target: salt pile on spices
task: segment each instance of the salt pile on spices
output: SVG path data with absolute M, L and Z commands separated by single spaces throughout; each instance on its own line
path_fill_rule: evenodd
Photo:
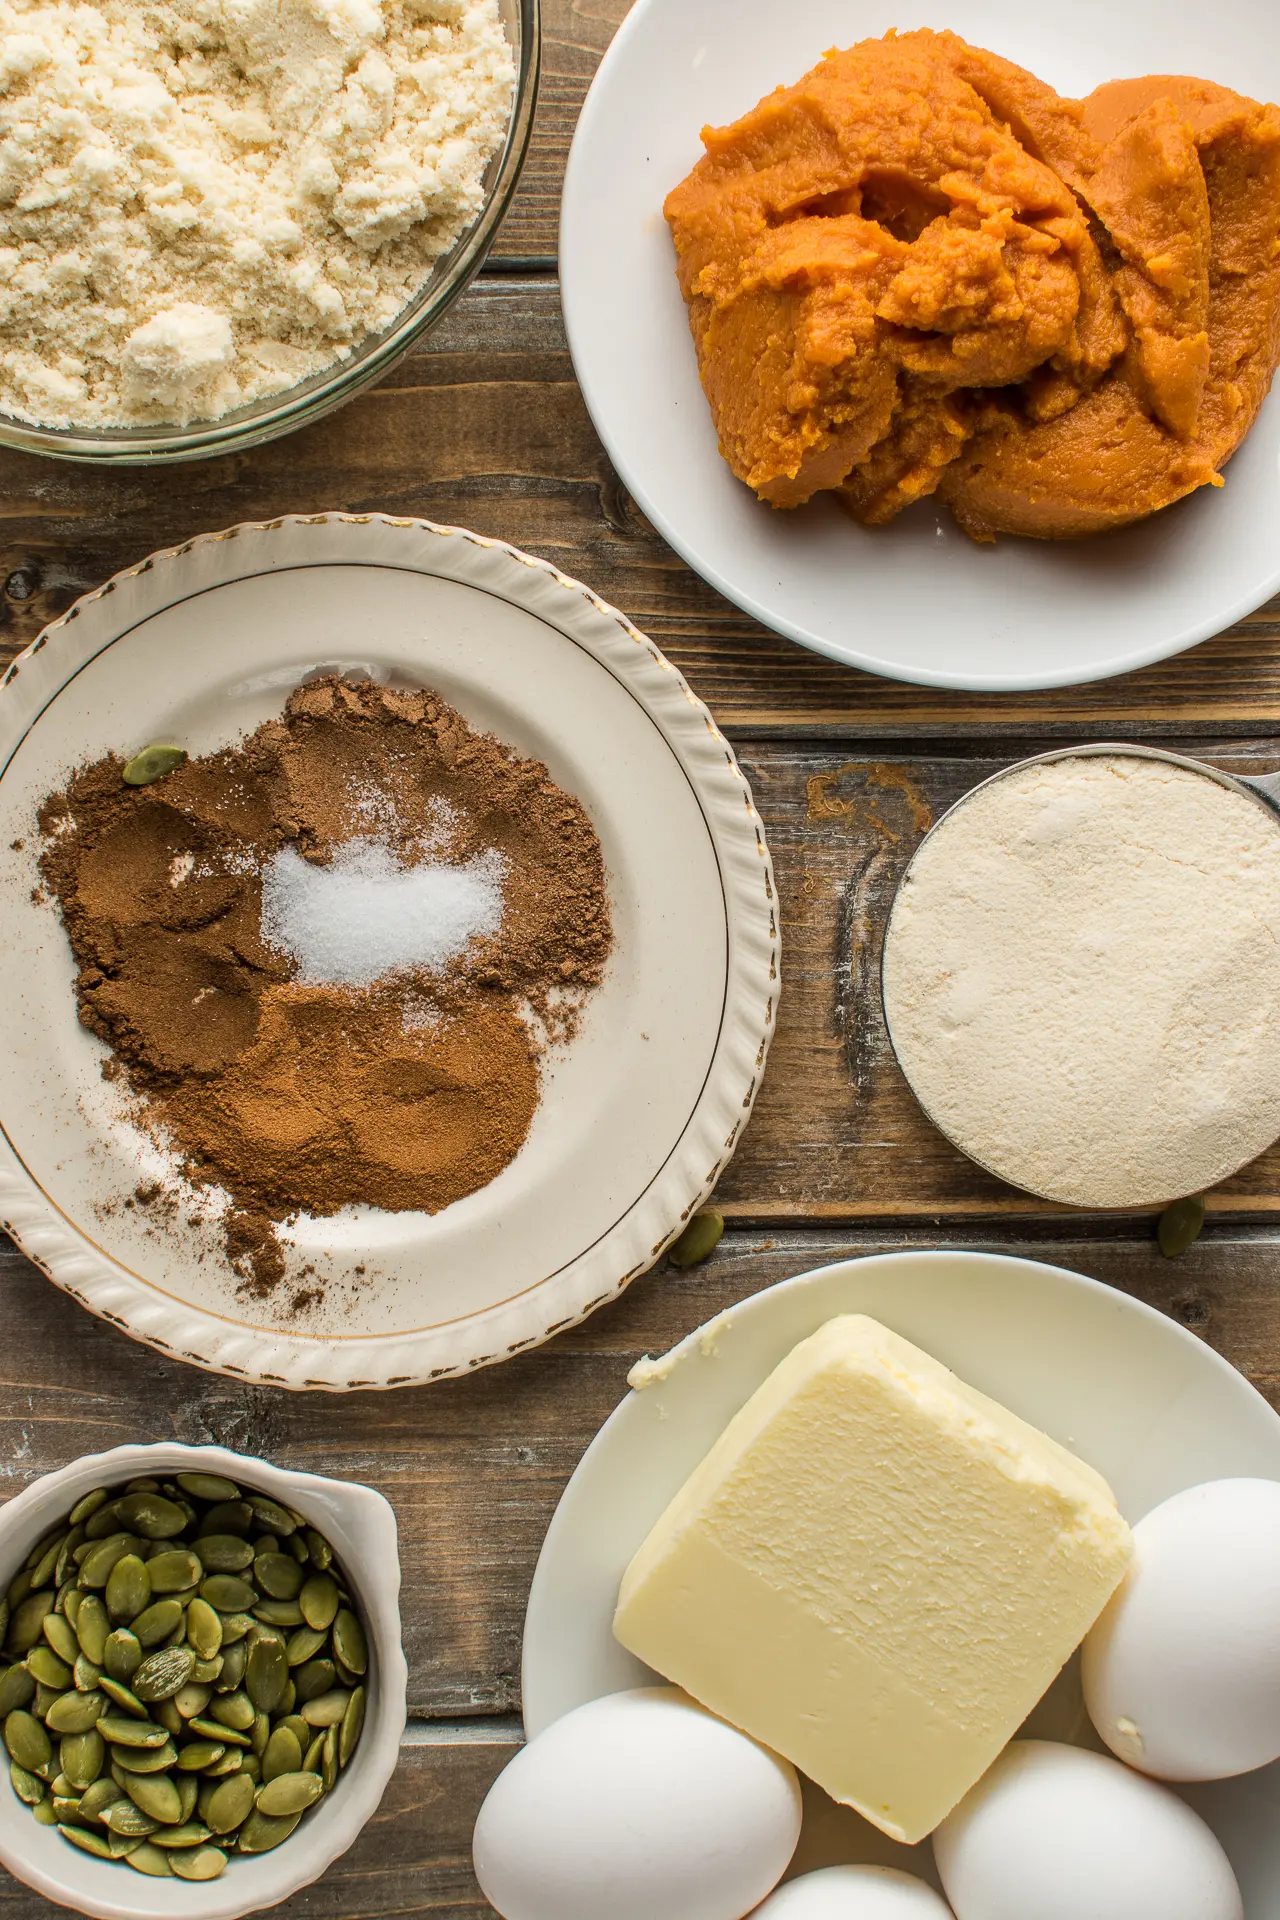
M 490 1182 L 520 1151 L 538 1102 L 540 1057 L 547 1043 L 571 1036 L 586 996 L 603 976 L 612 939 L 602 848 L 583 808 L 550 780 L 545 767 L 476 732 L 435 694 L 328 676 L 297 689 L 281 714 L 236 746 L 187 762 L 150 786 L 128 787 L 115 755 L 78 770 L 40 809 L 42 878 L 59 908 L 77 963 L 79 1020 L 112 1048 L 103 1068 L 135 1097 L 138 1119 L 171 1151 L 188 1181 L 227 1192 L 226 1251 L 248 1286 L 267 1291 L 285 1276 L 277 1226 L 302 1212 L 323 1217 L 351 1204 L 435 1212 Z

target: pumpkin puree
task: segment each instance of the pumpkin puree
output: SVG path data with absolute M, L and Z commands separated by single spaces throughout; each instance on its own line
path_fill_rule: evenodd
M 704 130 L 705 155 L 666 203 L 703 380 L 726 461 L 765 502 L 787 509 L 834 489 L 857 520 L 875 526 L 936 491 L 969 535 L 987 542 L 1001 532 L 1057 539 L 1086 535 L 1143 518 L 1205 485 L 1222 485 L 1220 470 L 1252 427 L 1280 358 L 1280 112 L 1202 80 L 1157 76 L 1106 84 L 1084 101 L 1065 100 L 1025 71 L 950 34 L 918 30 L 834 51 L 794 86 L 777 90 L 730 128 Z

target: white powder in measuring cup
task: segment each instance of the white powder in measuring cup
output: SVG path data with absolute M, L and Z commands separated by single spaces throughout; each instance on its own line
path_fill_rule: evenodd
M 483 170 L 506 136 L 515 68 L 494 0 L 0 0 L 0 410 L 51 427 L 188 423 L 288 388 L 346 356 L 365 335 L 389 324 L 483 205 Z
M 1080 1206 L 1147 1206 L 1214 1186 L 1280 1136 L 1280 823 L 1265 807 L 1187 768 L 1134 756 L 1079 756 L 1022 768 L 980 790 L 943 820 L 922 845 L 900 890 L 886 930 L 884 1004 L 897 1057 L 925 1111 L 964 1151 L 1009 1182 L 1039 1195 Z

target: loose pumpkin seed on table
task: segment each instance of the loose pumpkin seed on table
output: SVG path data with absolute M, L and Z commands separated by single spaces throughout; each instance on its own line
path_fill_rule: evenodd
M 94 1490 L 36 1544 L 0 1599 L 0 1719 L 14 1793 L 41 1825 L 54 1826 L 79 1852 L 153 1876 L 205 1881 L 222 1874 L 232 1856 L 262 1853 L 282 1844 L 332 1788 L 355 1750 L 364 1718 L 367 1641 L 330 1543 L 291 1510 L 219 1476 L 194 1473 Z

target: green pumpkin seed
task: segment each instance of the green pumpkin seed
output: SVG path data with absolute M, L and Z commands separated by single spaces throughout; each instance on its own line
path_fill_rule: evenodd
M 334 1651 L 338 1659 L 355 1674 L 362 1675 L 366 1673 L 368 1660 L 365 1636 L 358 1620 L 353 1612 L 345 1608 L 339 1611 L 333 1623 L 332 1635 Z
M 87 1594 L 71 1581 L 60 1589 L 58 1604 L 63 1617 L 67 1620 L 74 1630 L 77 1626 L 80 1609 Z
M 231 1574 L 242 1573 L 254 1563 L 254 1551 L 250 1542 L 242 1536 L 228 1533 L 201 1536 L 199 1543 L 199 1558 L 206 1574 L 224 1573 Z
M 65 1668 L 73 1669 L 82 1649 L 73 1628 L 64 1617 L 55 1612 L 46 1615 L 42 1623 L 42 1631 L 49 1649 Z M 42 1650 L 35 1648 L 34 1653 Z
M 240 1502 L 242 1497 L 239 1489 L 233 1482 L 219 1475 L 197 1471 L 176 1474 L 176 1485 L 192 1499 L 207 1503 Z
M 52 1706 L 62 1697 L 58 1691 L 37 1683 L 31 1710 L 37 1718 L 45 1719 Z
M 226 1749 L 223 1744 L 209 1740 L 190 1742 L 179 1750 L 177 1765 L 181 1771 L 194 1773 L 201 1772 L 223 1757 Z
M 92 1830 L 60 1823 L 58 1829 L 62 1836 L 74 1846 L 87 1853 L 103 1859 L 112 1859 L 111 1849 L 106 1837 Z
M 320 1572 L 327 1571 L 332 1564 L 332 1548 L 322 1535 L 309 1527 L 304 1535 L 310 1564 Z
M 184 764 L 188 757 L 187 750 L 174 744 L 155 743 L 140 750 L 125 763 L 121 777 L 125 784 L 137 787 L 149 785 L 167 776 Z
M 124 1856 L 128 1865 L 137 1871 L 151 1877 L 172 1877 L 172 1869 L 167 1853 L 146 1840 Z
M 143 1657 L 143 1650 L 135 1635 L 127 1629 L 121 1628 L 110 1634 L 105 1644 L 103 1664 L 107 1674 L 120 1683 L 127 1683 L 136 1671 Z
M 228 1648 L 242 1640 L 251 1630 L 256 1623 L 251 1614 L 241 1611 L 222 1616 L 223 1647 Z
M 42 1638 L 44 1618 L 53 1611 L 56 1594 L 50 1588 L 30 1593 L 17 1604 L 11 1615 L 7 1643 L 10 1650 L 19 1655 L 24 1655 L 31 1651 Z
M 322 1768 L 325 1732 L 321 1731 L 313 1734 L 307 1747 L 303 1764 L 304 1770 L 319 1774 Z M 308 1733 L 312 1735 L 312 1730 L 308 1728 Z
M 187 1682 L 173 1695 L 173 1703 L 178 1713 L 185 1721 L 204 1713 L 212 1696 L 209 1686 Z
M 129 1748 L 122 1746 L 111 1747 L 112 1776 L 153 1774 L 166 1772 L 177 1763 L 177 1750 L 171 1739 L 162 1746 L 154 1749 Z
M 304 1583 L 298 1595 L 299 1604 L 307 1627 L 325 1632 L 333 1623 L 339 1608 L 338 1585 L 328 1573 L 313 1573 Z
M 247 1734 L 202 1716 L 195 1716 L 187 1724 L 191 1732 L 216 1742 L 248 1749 L 251 1743 Z
M 27 1657 L 26 1666 L 39 1683 L 61 1691 L 69 1687 L 72 1682 L 72 1668 L 62 1662 L 49 1644 L 41 1644 L 32 1648 Z
M 159 1828 L 152 1837 L 151 1844 L 167 1849 L 186 1849 L 202 1845 L 210 1839 L 210 1830 L 203 1823 L 185 1823 Z
M 98 1729 L 110 1744 L 139 1749 L 154 1749 L 164 1746 L 170 1737 L 166 1729 L 151 1722 L 105 1714 L 98 1722 Z
M 242 1773 L 237 1773 L 220 1783 L 204 1808 L 202 1817 L 215 1834 L 228 1834 L 240 1827 L 254 1808 L 256 1790 L 253 1780 Z
M 221 1503 L 207 1510 L 201 1523 L 197 1539 L 197 1552 L 201 1538 L 213 1533 L 230 1533 L 247 1536 L 253 1525 L 252 1510 L 246 1501 L 241 1499 Z
M 216 1846 L 204 1846 L 191 1852 L 180 1852 L 174 1855 L 171 1862 L 173 1871 L 177 1876 L 190 1881 L 209 1881 L 221 1875 L 227 1864 L 227 1855 Z
M 107 1698 L 101 1691 L 69 1692 L 59 1697 L 46 1713 L 46 1723 L 49 1729 L 60 1736 L 87 1733 L 98 1725 L 108 1706 Z
M 68 1532 L 59 1551 L 53 1574 L 53 1584 L 60 1589 L 76 1590 L 74 1582 L 78 1569 L 73 1559 L 74 1551 L 85 1539 L 85 1529 L 78 1525 Z
M 15 1792 L 24 1803 L 30 1806 L 38 1804 L 45 1796 L 46 1784 L 33 1773 L 20 1766 L 15 1760 L 10 1762 L 10 1778 Z
M 324 1738 L 321 1772 L 325 1792 L 331 1792 L 337 1782 L 339 1771 L 339 1754 L 340 1724 L 333 1724 L 326 1730 Z
M 342 1689 L 335 1689 L 305 1703 L 301 1709 L 303 1718 L 311 1728 L 325 1728 L 340 1723 L 344 1716 L 349 1702 L 354 1696 Z
M 254 1588 L 246 1581 L 233 1575 L 213 1574 L 203 1581 L 199 1589 L 200 1597 L 221 1613 L 228 1614 L 245 1612 L 253 1607 L 257 1599 Z
M 259 1854 L 271 1850 L 289 1838 L 298 1825 L 300 1815 L 273 1818 L 262 1814 L 255 1809 L 248 1817 L 238 1833 L 238 1851 L 243 1855 Z
M 260 1591 L 277 1600 L 290 1601 L 298 1599 L 304 1582 L 303 1570 L 292 1557 L 281 1553 L 267 1553 L 259 1552 L 253 1560 L 254 1575 Z
M 187 1589 L 197 1587 L 202 1575 L 202 1563 L 195 1553 L 188 1549 L 169 1548 L 155 1554 L 146 1562 L 153 1594 L 181 1593 Z
M 270 1598 L 259 1602 L 252 1610 L 255 1620 L 267 1624 L 285 1627 L 295 1627 L 302 1624 L 303 1615 L 297 1601 Z
M 190 1822 L 195 1812 L 199 1788 L 199 1782 L 193 1774 L 181 1770 L 175 1778 L 181 1806 L 180 1820 L 184 1825 Z
M 326 1659 L 314 1659 L 296 1669 L 293 1676 L 297 1702 L 302 1704 L 334 1689 L 336 1681 L 336 1670 L 333 1662 Z
M 4 1722 L 4 1741 L 11 1759 L 30 1773 L 41 1773 L 49 1764 L 52 1758 L 52 1744 L 44 1727 L 27 1711 L 19 1709 L 10 1712 Z
M 1159 1220 L 1157 1231 L 1158 1244 L 1164 1257 L 1172 1259 L 1185 1254 L 1201 1235 L 1205 1224 L 1206 1212 L 1203 1196 L 1188 1196 L 1175 1201 L 1168 1207 Z
M 109 1490 L 102 1488 L 98 1488 L 84 1495 L 72 1509 L 68 1519 L 73 1527 L 86 1522 L 110 1499 Z
M 246 1734 L 254 1723 L 256 1709 L 246 1692 L 236 1692 L 214 1700 L 207 1717 L 225 1729 L 232 1729 Z
M 206 1779 L 213 1781 L 234 1773 L 240 1772 L 245 1766 L 247 1756 L 243 1750 L 237 1747 L 231 1747 L 225 1751 L 221 1759 L 209 1765 L 204 1771 Z
M 245 1682 L 247 1693 L 255 1708 L 260 1712 L 273 1713 L 278 1710 L 290 1677 L 284 1644 L 274 1640 L 261 1640 L 251 1647 L 247 1659 Z
M 147 1708 L 128 1687 L 114 1680 L 104 1673 L 101 1680 L 101 1689 L 111 1702 L 135 1718 L 148 1719 Z
M 218 1654 L 223 1642 L 223 1623 L 217 1611 L 204 1598 L 196 1598 L 190 1602 L 186 1615 L 187 1638 L 198 1656 L 204 1660 L 209 1660 Z
M 90 1589 L 105 1590 L 111 1573 L 119 1561 L 127 1555 L 136 1556 L 137 1539 L 132 1533 L 119 1532 L 111 1535 L 92 1547 L 80 1565 L 80 1585 Z
M 82 1734 L 69 1735 L 60 1740 L 59 1761 L 62 1772 L 74 1787 L 82 1791 L 93 1785 L 100 1777 L 106 1763 L 106 1745 L 96 1728 Z
M 280 1818 L 302 1813 L 323 1795 L 324 1788 L 321 1780 L 314 1772 L 299 1771 L 279 1776 L 259 1789 L 256 1798 L 256 1806 L 259 1813 L 269 1818 Z
M 140 1701 L 152 1703 L 170 1699 L 188 1682 L 196 1659 L 189 1647 L 179 1646 L 164 1649 L 146 1656 L 133 1678 L 133 1692 Z
M 220 1655 L 212 1659 L 206 1660 L 198 1659 L 193 1670 L 193 1683 L 203 1686 L 211 1686 L 219 1680 L 225 1663 Z
M 150 1775 L 126 1776 L 123 1783 L 127 1794 L 138 1808 L 163 1825 L 180 1825 L 181 1802 L 176 1785 L 167 1774 Z
M 84 1526 L 84 1542 L 101 1541 L 123 1531 L 115 1502 L 100 1509 Z M 77 1562 L 83 1558 L 80 1554 L 76 1554 Z
M 99 1687 L 104 1676 L 102 1670 L 82 1654 L 77 1657 L 73 1672 L 74 1687 L 82 1692 L 92 1691 Z
M 290 1667 L 296 1667 L 310 1661 L 326 1645 L 328 1632 L 308 1626 L 300 1626 L 290 1635 L 286 1644 L 287 1659 Z
M 299 1742 L 300 1750 L 305 1752 L 306 1748 L 312 1737 L 312 1731 L 299 1714 L 294 1713 L 283 1719 L 279 1720 L 277 1724 L 292 1731 Z
M 154 1831 L 161 1823 L 136 1806 L 130 1798 L 124 1796 L 107 1807 L 102 1816 L 111 1832 L 130 1838 L 144 1838 Z
M 177 1633 L 183 1624 L 183 1610 L 179 1601 L 172 1597 L 166 1597 L 146 1607 L 132 1622 L 132 1631 L 144 1650 L 158 1646 Z
M 266 1496 L 249 1492 L 246 1497 L 257 1523 L 281 1537 L 296 1532 L 298 1523 L 289 1511 Z
M 29 1572 L 24 1570 L 14 1577 L 6 1590 L 6 1599 L 11 1609 L 16 1609 L 31 1592 L 32 1586 Z
M 98 1666 L 104 1665 L 106 1649 L 111 1630 L 110 1622 L 105 1605 L 96 1593 L 86 1592 L 81 1599 L 75 1620 L 75 1632 L 81 1650 L 88 1659 Z
M 5 1717 L 14 1710 L 28 1706 L 34 1698 L 36 1690 L 35 1679 L 24 1664 L 20 1662 L 8 1667 L 0 1676 L 0 1717 Z
M 83 1818 L 101 1819 L 110 1806 L 126 1798 L 114 1782 L 108 1778 L 99 1778 L 83 1792 L 80 1803 L 80 1812 Z
M 262 1776 L 264 1781 L 268 1782 L 283 1774 L 302 1771 L 302 1749 L 296 1734 L 288 1727 L 278 1726 L 271 1733 L 262 1755 Z
M 106 1583 L 105 1594 L 107 1610 L 113 1622 L 120 1624 L 129 1624 L 148 1607 L 150 1599 L 150 1581 L 145 1564 L 137 1554 L 129 1553 L 121 1557 L 112 1568 Z
M 222 1657 L 222 1666 L 216 1685 L 216 1691 L 223 1693 L 237 1690 L 242 1684 L 247 1667 L 249 1645 L 247 1641 L 241 1641 L 226 1649 Z
M 713 1210 L 705 1210 L 695 1215 L 668 1250 L 668 1260 L 678 1268 L 690 1268 L 707 1260 L 721 1240 L 725 1225 L 723 1217 Z
M 57 1824 L 57 1818 L 51 1797 L 47 1797 L 32 1807 L 33 1816 L 40 1825 L 47 1826 L 53 1826 Z
M 354 1751 L 364 1724 L 366 1705 L 365 1689 L 359 1686 L 352 1694 L 339 1729 L 338 1757 L 340 1766 L 345 1767 Z

